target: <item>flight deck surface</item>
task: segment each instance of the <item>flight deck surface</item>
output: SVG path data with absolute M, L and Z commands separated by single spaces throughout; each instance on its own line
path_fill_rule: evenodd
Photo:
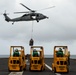
M 52 65 L 53 59 L 51 58 L 45 58 L 45 65 L 46 67 L 44 71 L 40 72 L 35 72 L 37 71 L 33 72 L 30 72 L 29 69 L 29 62 L 27 62 L 27 66 L 25 71 L 19 72 L 9 72 L 8 69 L 8 58 L 0 58 L 0 75 L 76 75 L 76 60 L 72 59 L 70 60 L 69 73 L 55 73 L 53 72 L 51 67 Z

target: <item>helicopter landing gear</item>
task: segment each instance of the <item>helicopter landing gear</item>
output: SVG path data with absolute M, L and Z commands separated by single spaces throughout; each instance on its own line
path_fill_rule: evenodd
M 12 26 L 14 23 L 13 21 Z
M 36 21 L 39 22 L 38 18 Z

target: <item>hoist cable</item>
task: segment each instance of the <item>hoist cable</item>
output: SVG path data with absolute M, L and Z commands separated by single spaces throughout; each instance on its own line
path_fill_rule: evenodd
M 32 20 L 32 27 L 31 34 L 31 38 L 33 38 L 33 24 L 34 24 Z

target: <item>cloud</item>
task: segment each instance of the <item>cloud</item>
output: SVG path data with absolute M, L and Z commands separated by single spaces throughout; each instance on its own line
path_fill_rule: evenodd
M 73 50 L 72 55 L 74 52 L 76 41 L 76 34 L 75 36 L 76 28 L 76 20 L 75 22 L 76 16 L 76 9 L 75 0 L 47 0 L 43 1 L 45 0 L 25 0 L 27 1 L 21 0 L 12 0 L 14 1 L 8 0 L 9 1 L 4 0 L 0 0 L 0 8 L 2 13 L 5 11 L 3 10 L 7 10 L 7 12 L 10 12 L 10 15 L 7 15 L 11 18 L 18 17 L 18 16 L 22 16 L 24 14 L 20 14 L 14 15 L 13 12 L 20 11 L 29 11 L 25 8 L 23 7 L 18 3 L 22 3 L 24 4 L 30 8 L 36 10 L 42 9 L 45 8 L 52 6 L 56 6 L 55 8 L 49 9 L 42 11 L 37 11 L 38 13 L 42 13 L 50 18 L 48 19 L 43 20 L 38 23 L 35 21 L 34 20 L 33 31 L 32 33 L 32 22 L 18 22 L 13 25 L 9 22 L 6 22 L 3 17 L 2 15 L 0 18 L 1 22 L 0 23 L 0 41 L 2 42 L 6 42 L 1 45 L 1 48 L 4 47 L 3 49 L 5 50 L 5 48 L 6 48 L 10 45 L 21 45 L 21 44 L 25 46 L 25 45 L 27 46 L 27 50 L 28 50 L 29 46 L 29 41 L 31 38 L 31 33 L 32 35 L 33 40 L 34 38 L 35 44 L 36 45 L 42 45 L 46 48 L 45 49 L 46 54 L 49 54 L 50 52 L 50 46 L 52 50 L 54 49 L 52 49 L 54 45 L 66 45 L 70 46 L 71 50 Z M 74 45 L 74 48 L 71 47 Z M 27 53 L 30 52 L 28 51 L 27 51 Z

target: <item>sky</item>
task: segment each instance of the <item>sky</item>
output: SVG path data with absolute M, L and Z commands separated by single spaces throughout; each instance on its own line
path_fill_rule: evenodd
M 75 35 L 76 31 L 76 0 L 0 0 L 0 55 L 9 55 L 10 51 L 10 46 L 24 46 L 25 48 L 25 54 L 29 54 L 30 53 L 30 49 L 29 42 L 31 38 L 33 38 L 34 42 L 34 45 L 39 46 L 43 46 L 44 48 L 44 54 L 47 55 L 47 54 L 49 55 L 53 54 L 53 50 L 54 46 L 58 46 L 60 45 L 64 46 L 68 46 L 68 51 L 69 49 L 70 53 L 75 55 L 76 53 L 76 33 Z M 22 3 L 31 9 L 36 10 L 38 10 L 54 6 L 56 7 L 50 9 L 39 11 L 36 12 L 41 13 L 49 17 L 49 19 L 45 19 L 38 22 L 40 23 L 38 23 L 35 21 L 33 21 L 33 34 L 32 31 L 32 21 L 17 22 L 12 25 L 12 22 L 6 22 L 4 16 L 2 15 L 5 11 L 5 9 L 8 14 L 9 12 L 9 15 L 8 15 L 11 19 L 13 18 L 22 16 L 24 14 L 14 14 L 14 12 L 28 11 L 27 9 L 20 5 L 20 3 Z M 31 35 L 32 33 L 32 36 Z

